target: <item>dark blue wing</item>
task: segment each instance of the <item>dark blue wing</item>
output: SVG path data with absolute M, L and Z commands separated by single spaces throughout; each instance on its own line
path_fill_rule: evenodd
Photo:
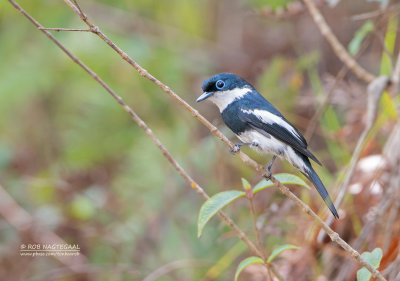
M 254 110 L 249 111 L 243 110 L 238 110 L 238 115 L 239 119 L 246 123 L 254 129 L 261 133 L 261 134 L 268 135 L 268 134 L 283 142 L 291 147 L 296 151 L 310 158 L 320 165 L 322 165 L 319 161 L 307 148 L 307 143 L 303 136 L 298 132 L 296 128 L 292 125 L 281 115 L 276 117 L 281 119 L 274 120 L 272 119 L 267 122 L 263 121 L 257 114 L 254 114 Z M 286 123 L 288 126 L 283 126 L 273 121 L 278 121 L 282 124 Z M 269 112 L 266 112 L 268 117 Z M 290 128 L 291 130 L 287 129 Z

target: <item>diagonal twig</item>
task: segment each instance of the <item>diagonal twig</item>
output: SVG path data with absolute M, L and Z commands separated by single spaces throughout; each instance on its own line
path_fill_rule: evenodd
M 335 53 L 341 60 L 350 69 L 356 74 L 358 78 L 368 83 L 372 82 L 374 80 L 375 76 L 370 73 L 358 64 L 354 58 L 349 54 L 345 48 L 339 41 L 332 31 L 319 10 L 316 6 L 312 0 L 303 0 L 307 7 L 314 21 L 322 34 L 330 44 Z
M 51 28 L 39 27 L 41 28 L 37 28 L 41 30 L 54 31 L 59 31 L 57 32 L 64 31 L 72 31 L 87 32 L 91 32 L 91 30 L 89 29 L 80 29 L 64 28 Z
M 389 81 L 389 77 L 385 76 L 380 76 L 373 81 L 373 82 L 369 84 L 367 92 L 368 94 L 367 113 L 366 120 L 366 124 L 358 140 L 347 170 L 346 173 L 345 179 L 336 198 L 335 202 L 335 206 L 339 207 L 342 203 L 345 195 L 347 192 L 349 184 L 355 171 L 356 165 L 360 157 L 366 139 L 368 134 L 371 130 L 374 124 L 376 118 L 379 102 L 380 99 L 386 88 Z M 317 240 L 321 243 L 325 238 L 326 233 L 323 231 L 321 231 L 318 236 Z M 333 224 L 334 218 L 330 216 L 326 222 L 329 225 Z
M 118 53 L 121 57 L 135 68 L 139 73 L 139 74 L 153 82 L 190 112 L 190 113 L 202 123 L 216 136 L 229 147 L 233 149 L 232 144 L 220 131 L 188 104 L 175 93 L 170 88 L 154 77 L 138 64 L 117 46 L 104 34 L 100 30 L 97 26 L 94 25 L 82 11 L 80 7 L 76 7 L 68 0 L 64 0 L 65 3 L 73 9 L 84 22 L 88 25 L 92 32 L 96 34 Z M 349 245 L 335 232 L 327 225 L 311 210 L 309 206 L 304 203 L 285 186 L 278 181 L 273 176 L 271 180 L 285 195 L 291 199 L 307 213 L 313 217 L 317 221 L 330 237 L 332 241 L 336 242 L 352 256 L 370 271 L 372 275 L 380 280 L 385 280 L 381 274 L 361 257 L 360 254 Z M 256 169 L 259 173 L 266 174 L 262 166 L 249 157 L 244 153 L 240 151 L 238 155 L 244 163 Z
M 176 94 L 167 86 L 146 71 L 102 33 L 99 28 L 91 23 L 81 9 L 76 7 L 68 0 L 64 0 L 81 18 L 89 27 L 91 31 L 100 37 L 138 71 L 140 75 L 150 80 L 173 98 L 209 129 L 211 133 L 215 135 L 229 147 L 233 149 L 233 144 L 214 126 L 194 109 Z M 327 225 L 312 211 L 310 207 L 303 202 L 286 187 L 273 177 L 271 177 L 271 181 L 288 197 L 292 200 L 315 220 L 327 233 L 332 240 L 338 244 L 363 266 L 367 268 L 371 272 L 373 276 L 379 280 L 385 280 L 381 273 L 374 268 L 362 258 L 360 254 L 349 245 L 335 232 Z M 257 170 L 260 173 L 265 174 L 263 167 L 241 151 L 237 154 L 243 162 Z M 38 27 L 42 27 L 38 23 L 17 4 L 12 0 L 8 0 L 11 4 L 33 23 Z M 65 52 L 70 52 L 60 43 L 46 30 L 42 30 L 45 34 Z M 145 130 L 146 134 L 152 133 L 149 128 L 142 127 L 145 123 L 142 121 L 137 123 Z M 127 110 L 129 107 L 123 103 L 120 97 L 116 96 L 117 101 Z M 193 187 L 199 192 L 198 188 L 201 188 L 193 181 L 189 181 Z M 75 57 L 70 56 L 73 61 L 79 64 L 81 62 Z M 93 78 L 100 83 L 101 80 L 95 73 Z M 89 72 L 87 67 L 83 64 L 85 71 Z M 168 158 L 166 154 L 166 150 L 162 150 L 163 154 Z M 162 148 L 156 143 L 160 150 Z M 173 166 L 179 171 L 177 166 Z M 236 226 L 232 223 L 231 227 Z M 173 165 L 173 161 L 169 162 Z M 191 179 L 189 175 L 188 180 Z M 228 222 L 224 219 L 227 224 Z
M 393 92 L 396 96 L 399 92 L 400 88 L 400 52 L 399 52 L 396 63 L 394 69 L 392 73 L 391 80 Z
M 209 199 L 209 197 L 200 185 L 194 181 L 191 177 L 175 160 L 152 131 L 140 117 L 123 101 L 121 97 L 116 94 L 97 74 L 88 67 L 74 55 L 49 32 L 41 28 L 43 26 L 25 11 L 13 0 L 9 0 L 10 3 L 36 26 L 65 53 L 77 64 L 82 68 L 94 79 L 128 112 L 131 117 L 154 143 L 160 150 L 170 163 L 191 187 L 205 199 Z M 254 244 L 250 241 L 242 230 L 229 218 L 222 212 L 217 213 L 223 220 L 249 248 L 254 253 L 259 256 L 262 256 L 260 252 Z

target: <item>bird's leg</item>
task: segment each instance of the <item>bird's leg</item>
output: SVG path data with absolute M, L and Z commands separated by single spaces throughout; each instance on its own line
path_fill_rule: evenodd
M 229 151 L 233 154 L 234 154 L 240 151 L 242 145 L 243 146 L 247 145 L 252 146 L 258 146 L 258 144 L 254 142 L 250 143 L 236 143 L 232 146 L 234 146 L 234 149 L 230 148 Z
M 271 160 L 265 171 L 268 173 L 268 176 L 263 175 L 265 176 L 264 177 L 268 180 L 270 180 L 270 179 L 272 175 L 271 171 L 270 171 L 274 162 L 276 158 L 276 155 L 274 155 Z

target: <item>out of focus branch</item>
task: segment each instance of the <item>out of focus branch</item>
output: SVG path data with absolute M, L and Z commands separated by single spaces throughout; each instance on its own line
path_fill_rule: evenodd
M 330 104 L 331 99 L 335 88 L 338 84 L 339 82 L 343 80 L 347 73 L 348 73 L 349 69 L 347 65 L 343 65 L 340 70 L 336 76 L 334 81 L 327 92 L 327 93 L 319 107 L 312 117 L 307 127 L 307 129 L 304 135 L 305 139 L 309 140 L 313 134 L 315 130 L 316 126 L 322 115 L 326 110 Z M 369 45 L 371 39 L 370 38 L 372 37 L 367 37 L 367 39 L 363 41 L 361 46 L 354 58 L 357 59 L 362 53 Z
M 68 0 L 64 0 L 85 23 L 89 26 L 90 30 L 102 39 L 118 53 L 121 57 L 135 68 L 139 73 L 139 74 L 153 82 L 190 112 L 190 113 L 202 123 L 216 136 L 228 146 L 231 148 L 233 147 L 232 143 L 213 125 L 182 99 L 167 86 L 150 74 L 125 53 L 94 25 L 83 12 L 76 1 L 74 0 L 75 5 Z M 307 213 L 313 217 L 317 221 L 330 237 L 332 241 L 337 243 L 353 257 L 369 270 L 378 280 L 385 280 L 381 274 L 361 257 L 360 254 L 349 245 L 335 232 L 327 225 L 303 202 L 286 187 L 273 177 L 270 179 L 285 195 L 291 199 Z M 260 173 L 265 174 L 263 167 L 252 159 L 246 154 L 240 151 L 238 154 L 242 161 L 256 169 Z M 351 66 L 347 65 L 350 69 L 354 70 Z M 371 76 L 372 77 L 371 81 L 375 77 Z
M 58 244 L 68 244 L 64 240 L 55 233 L 37 226 L 34 218 L 17 203 L 0 184 L 0 214 L 5 218 L 7 222 L 20 232 L 23 232 L 28 230 L 32 230 L 34 242 L 38 243 L 47 244 L 51 243 Z M 76 271 L 75 266 L 86 263 L 87 259 L 81 252 L 79 256 L 65 256 L 63 257 L 55 255 L 53 257 L 66 266 L 72 271 L 75 272 Z
M 376 118 L 379 102 L 380 99 L 389 82 L 389 77 L 385 76 L 380 76 L 370 83 L 367 91 L 368 95 L 367 112 L 365 125 L 364 129 L 359 138 L 355 149 L 352 155 L 351 161 L 346 173 L 345 179 L 337 196 L 335 202 L 335 206 L 338 207 L 342 204 L 344 197 L 347 192 L 350 181 L 355 171 L 356 165 L 358 161 L 360 156 L 367 136 L 373 126 Z M 322 230 L 318 236 L 318 240 L 321 244 L 325 237 L 325 232 Z M 326 222 L 330 226 L 334 220 L 333 216 L 330 216 Z
M 392 88 L 392 90 L 393 94 L 397 95 L 399 93 L 400 87 L 400 52 L 399 52 L 394 70 L 393 70 L 391 78 Z
M 123 101 L 121 97 L 116 94 L 99 76 L 75 56 L 50 33 L 46 30 L 31 16 L 25 11 L 13 0 L 8 0 L 12 5 L 27 18 L 65 53 L 69 57 L 82 68 L 106 90 L 129 114 L 132 118 L 160 150 L 170 163 L 190 186 L 205 199 L 209 199 L 209 197 L 199 184 L 196 183 L 191 177 L 176 161 L 152 131 L 142 119 Z M 222 212 L 218 212 L 218 214 L 223 220 L 250 249 L 254 253 L 262 258 L 261 252 L 257 248 L 247 237 L 244 232 L 240 230 L 236 224 Z
M 89 27 L 92 32 L 100 37 L 118 53 L 125 60 L 137 70 L 139 74 L 153 82 L 180 104 L 202 123 L 216 136 L 229 147 L 233 149 L 233 144 L 214 126 L 167 86 L 150 74 L 143 68 L 139 65 L 101 32 L 99 28 L 90 22 L 88 18 L 74 0 L 75 6 L 68 0 L 64 0 L 80 17 Z M 164 155 L 186 181 L 199 193 L 205 198 L 209 198 L 204 191 L 176 162 L 151 131 L 129 106 L 124 103 L 121 98 L 112 91 L 112 89 L 76 57 L 65 48 L 59 41 L 46 30 L 41 30 L 48 37 L 70 57 L 73 61 L 79 65 L 107 90 L 124 108 L 159 148 Z M 314 218 L 318 223 L 327 233 L 332 240 L 338 244 L 363 266 L 367 268 L 372 274 L 376 278 L 381 281 L 386 279 L 380 273 L 362 258 L 360 254 L 349 245 L 320 218 L 312 211 L 310 207 L 303 202 L 285 186 L 273 177 L 271 177 L 271 181 L 288 197 L 292 200 L 308 214 Z M 262 257 L 261 253 L 237 226 L 220 211 L 219 215 L 249 247 L 253 252 Z M 262 166 L 256 162 L 243 152 L 239 152 L 238 154 L 242 161 L 255 169 L 260 173 L 266 175 L 266 173 Z M 17 4 L 13 0 L 9 0 L 10 3 L 36 26 L 39 28 L 43 28 L 39 23 L 28 14 Z
M 258 247 L 261 250 L 262 256 L 263 254 L 262 258 L 265 262 L 266 258 L 265 249 L 263 244 L 259 229 L 258 230 L 257 223 L 257 216 L 255 208 L 254 200 L 254 196 L 251 192 L 250 196 L 247 196 L 248 200 L 250 204 L 250 209 L 252 217 L 254 230 L 256 236 Z M 270 273 L 270 269 L 268 268 L 267 268 L 269 273 Z
M 43 27 L 38 29 L 42 30 L 53 31 L 59 31 L 57 32 L 64 31 L 72 31 L 87 32 L 91 32 L 91 30 L 89 29 L 77 29 L 61 28 L 45 28 Z
M 310 140 L 321 117 L 327 109 L 330 104 L 331 99 L 333 94 L 333 92 L 338 83 L 343 80 L 348 71 L 348 68 L 344 65 L 336 76 L 332 86 L 329 89 L 327 93 L 319 107 L 310 120 L 310 121 L 304 134 L 304 136 L 306 140 Z
M 358 64 L 352 56 L 348 53 L 346 49 L 339 41 L 332 31 L 319 10 L 316 6 L 312 0 L 303 0 L 307 7 L 314 21 L 318 27 L 321 33 L 326 39 L 329 43 L 336 54 L 348 68 L 352 70 L 357 76 L 359 78 L 367 83 L 370 83 L 374 80 L 375 76 L 370 73 Z

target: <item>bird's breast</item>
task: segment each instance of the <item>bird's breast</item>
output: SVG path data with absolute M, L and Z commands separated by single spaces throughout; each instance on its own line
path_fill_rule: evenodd
M 261 153 L 279 155 L 277 156 L 282 156 L 287 148 L 287 145 L 272 136 L 268 137 L 262 134 L 255 130 L 251 129 L 238 134 L 238 138 L 243 142 L 248 143 L 255 143 L 258 145 L 251 147 Z
M 248 143 L 254 143 L 258 146 L 251 146 L 251 148 L 262 154 L 272 154 L 284 159 L 288 161 L 295 167 L 299 169 L 304 173 L 308 169 L 305 163 L 299 153 L 298 153 L 291 147 L 270 135 L 268 137 L 262 134 L 255 130 L 250 129 L 243 132 L 237 135 L 239 139 L 243 142 Z

